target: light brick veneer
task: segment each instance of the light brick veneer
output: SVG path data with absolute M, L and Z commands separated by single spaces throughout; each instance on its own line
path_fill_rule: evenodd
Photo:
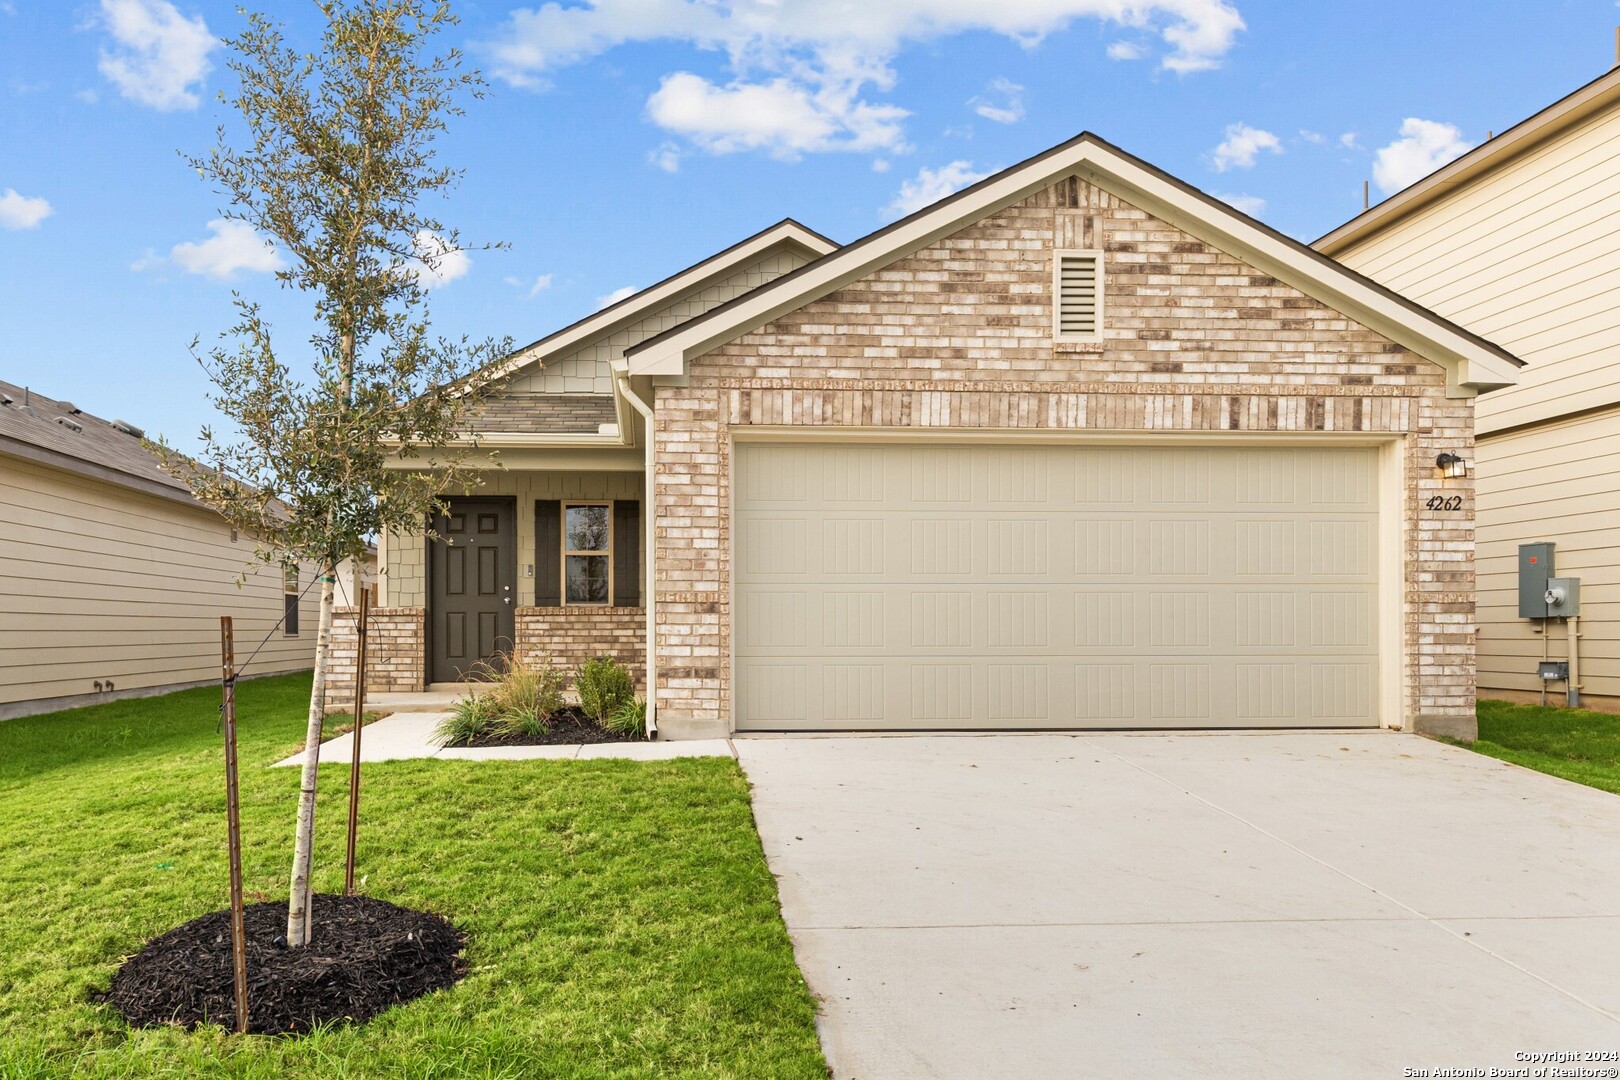
M 370 609 L 368 622 L 366 688 L 368 693 L 416 693 L 424 690 L 425 653 L 424 648 L 425 612 L 422 608 L 381 607 Z M 327 677 L 327 709 L 353 706 L 358 654 L 357 607 L 338 607 L 334 609 L 331 651 Z
M 1472 399 L 1446 397 L 1444 370 L 1297 291 L 1083 181 L 1070 178 L 690 363 L 688 385 L 657 388 L 655 437 L 660 729 L 675 737 L 724 734 L 730 721 L 730 431 L 759 425 L 852 428 L 1071 430 L 1106 432 L 1365 432 L 1401 436 L 1405 485 L 1404 663 L 1407 689 L 1402 724 L 1430 729 L 1463 729 L 1472 722 L 1475 650 L 1472 481 L 1434 479 L 1433 461 L 1442 450 L 1472 458 Z M 1104 341 L 1094 344 L 1054 344 L 1051 335 L 1052 250 L 1096 247 L 1105 250 Z M 1441 491 L 1464 498 L 1460 513 L 1423 510 L 1422 499 Z
M 646 626 L 645 609 L 638 607 L 524 607 L 516 610 L 516 646 L 518 654 L 524 661 L 533 664 L 550 663 L 564 670 L 572 683 L 575 670 L 586 660 L 607 654 L 629 667 L 638 688 L 645 685 L 644 663 Z

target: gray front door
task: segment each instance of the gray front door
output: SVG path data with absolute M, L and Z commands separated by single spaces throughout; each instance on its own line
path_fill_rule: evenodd
M 463 682 L 478 661 L 498 665 L 502 654 L 513 648 L 516 595 L 515 555 L 516 541 L 514 501 L 507 498 L 450 498 L 448 514 L 436 516 L 433 527 L 439 539 L 429 541 L 430 619 L 429 647 L 431 651 L 430 676 L 433 682 Z

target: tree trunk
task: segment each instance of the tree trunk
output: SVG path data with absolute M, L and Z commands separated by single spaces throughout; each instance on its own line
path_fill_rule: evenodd
M 325 711 L 325 684 L 329 658 L 335 594 L 335 566 L 323 569 L 315 662 L 301 781 L 290 888 L 288 921 L 286 939 L 289 948 L 300 947 L 309 943 L 311 931 L 311 877 L 318 768 Z

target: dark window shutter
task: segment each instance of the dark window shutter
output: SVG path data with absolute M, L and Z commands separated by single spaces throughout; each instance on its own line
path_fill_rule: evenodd
M 640 563 L 641 533 L 639 502 L 632 500 L 620 500 L 613 503 L 614 555 L 614 605 L 624 607 L 641 607 L 641 567 Z
M 561 586 L 561 503 L 557 500 L 537 500 L 535 504 L 536 545 L 535 550 L 535 602 L 537 606 L 560 606 L 562 601 Z
M 299 632 L 300 595 L 296 593 L 284 593 L 284 635 L 289 636 L 297 636 Z

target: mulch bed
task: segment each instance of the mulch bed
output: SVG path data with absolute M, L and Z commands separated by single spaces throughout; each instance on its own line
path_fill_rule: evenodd
M 453 984 L 465 974 L 464 935 L 442 917 L 366 897 L 316 894 L 310 945 L 290 950 L 284 944 L 288 904 L 272 902 L 247 905 L 245 919 L 250 1032 L 260 1034 L 297 1034 L 325 1021 L 365 1021 L 390 1007 Z M 199 918 L 155 938 L 120 968 L 100 1000 L 112 1005 L 135 1027 L 220 1025 L 234 1030 L 234 991 L 229 910 L 220 911 Z
M 569 705 L 551 719 L 549 731 L 534 735 L 512 735 L 489 733 L 479 736 L 469 742 L 458 742 L 449 745 L 457 747 L 531 746 L 629 742 L 643 741 L 643 735 L 625 736 L 607 731 L 598 725 L 578 707 Z

